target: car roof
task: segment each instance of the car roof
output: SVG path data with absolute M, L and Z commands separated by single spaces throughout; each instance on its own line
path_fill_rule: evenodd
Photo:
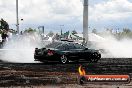
M 47 48 L 54 48 L 60 45 L 67 44 L 67 45 L 72 44 L 80 44 L 76 42 L 63 41 L 56 41 L 54 42 L 53 42 L 45 46 Z M 82 45 L 81 43 L 80 45 Z
M 59 44 L 80 44 L 80 43 L 77 43 L 77 42 L 69 42 L 69 41 L 56 41 L 49 44 L 58 44 L 59 45 Z M 81 44 L 82 45 L 82 44 Z

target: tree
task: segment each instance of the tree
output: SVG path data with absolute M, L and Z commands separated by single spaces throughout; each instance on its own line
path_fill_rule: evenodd
M 66 38 L 68 38 L 69 32 L 69 31 L 66 32 L 62 35 Z
M 36 30 L 31 28 L 29 28 L 25 30 L 24 33 L 31 33 L 36 32 Z
M 113 29 L 111 29 L 107 28 L 106 31 L 107 32 L 112 34 Z
M 55 39 L 58 40 L 60 39 L 60 35 L 57 33 L 56 32 Z
M 123 31 L 125 33 L 130 33 L 132 31 L 130 29 L 126 28 L 124 28 Z
M 95 29 L 93 29 L 92 32 L 93 33 L 97 34 L 97 30 Z
M 75 34 L 77 34 L 77 32 L 78 31 L 74 30 L 72 32 L 73 36 Z
M 54 34 L 51 30 L 47 35 L 50 37 L 52 37 Z
M 131 30 L 127 28 L 123 28 L 123 31 L 119 33 L 118 32 L 118 37 L 119 39 L 128 38 L 132 38 L 132 34 Z
M 9 30 L 9 26 L 7 22 L 5 20 L 1 19 L 0 24 L 1 22 L 0 28 L 2 29 Z

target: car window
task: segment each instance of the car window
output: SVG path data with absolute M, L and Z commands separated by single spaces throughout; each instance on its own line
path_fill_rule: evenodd
M 76 48 L 73 43 L 69 43 L 68 45 L 68 49 L 76 49 Z
M 78 49 L 85 49 L 85 47 L 83 45 L 79 44 L 75 43 L 77 44 L 74 44 L 77 50 Z
M 56 49 L 63 50 L 68 50 L 68 45 L 66 44 L 62 44 L 58 46 L 57 45 Z
M 54 48 L 62 44 L 63 43 L 58 42 L 55 42 L 51 43 L 45 46 L 47 48 Z

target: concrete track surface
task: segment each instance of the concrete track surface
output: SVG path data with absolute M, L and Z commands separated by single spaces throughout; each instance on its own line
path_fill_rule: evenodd
M 132 78 L 132 58 L 103 58 L 97 63 L 82 62 L 78 63 L 62 64 L 53 63 L 55 62 L 49 63 L 13 63 L 1 62 L 0 65 L 0 87 L 29 87 L 27 88 L 32 87 L 42 88 L 40 87 L 49 88 L 132 88 L 132 82 L 131 82 L 127 84 L 120 84 L 116 85 L 112 84 L 94 83 L 87 84 L 81 85 L 78 84 L 78 75 L 79 77 L 78 68 L 81 64 L 86 71 L 86 74 L 129 74 Z

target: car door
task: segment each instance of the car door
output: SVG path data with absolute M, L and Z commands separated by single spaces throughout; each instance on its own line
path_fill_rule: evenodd
M 76 48 L 76 51 L 78 52 L 78 56 L 80 59 L 84 59 L 88 56 L 86 56 L 86 51 L 84 46 L 80 44 L 76 43 L 74 44 Z
M 74 44 L 72 43 L 68 43 L 70 44 L 66 44 L 68 45 L 67 49 L 69 54 L 68 53 L 69 56 L 68 57 L 72 59 L 77 60 L 79 59 L 79 53 Z

